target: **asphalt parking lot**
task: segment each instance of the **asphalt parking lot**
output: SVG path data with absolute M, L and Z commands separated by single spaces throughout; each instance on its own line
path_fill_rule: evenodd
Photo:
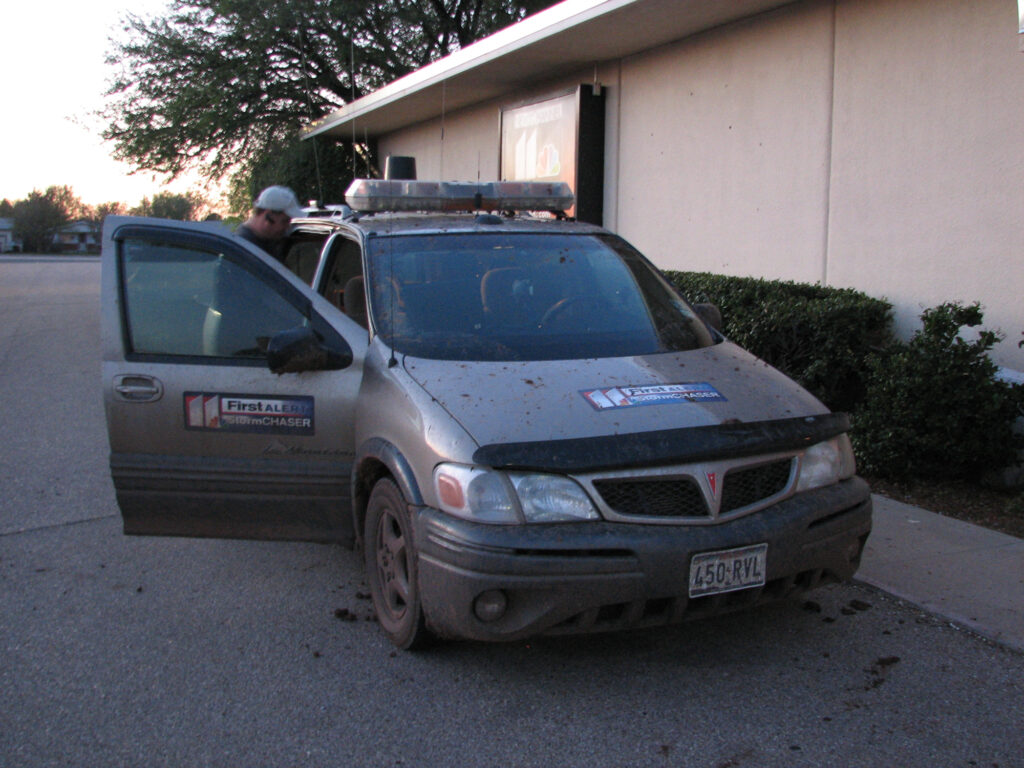
M 376 627 L 356 554 L 325 545 L 124 537 L 109 480 L 99 376 L 98 261 L 0 258 L 0 483 L 0 765 L 7 766 L 554 766 L 1024 766 L 1024 657 L 877 590 L 855 585 L 828 587 L 801 599 L 707 621 L 651 631 L 577 638 L 545 638 L 506 645 L 450 643 L 419 654 L 395 652 Z

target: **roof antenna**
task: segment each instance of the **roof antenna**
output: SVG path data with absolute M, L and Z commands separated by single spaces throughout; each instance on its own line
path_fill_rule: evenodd
M 354 49 L 354 40 L 350 40 L 350 75 L 351 95 L 349 105 L 355 101 L 355 72 Z M 357 178 L 357 158 L 358 154 L 356 146 L 356 132 L 355 119 L 351 120 L 352 130 L 351 148 L 352 154 L 352 179 Z
M 394 338 L 396 331 L 396 307 L 398 296 L 398 285 L 394 276 L 394 256 L 391 233 L 392 220 L 388 217 L 386 227 L 387 235 L 387 254 L 389 270 L 388 285 L 389 318 L 390 328 L 388 345 L 391 353 L 388 362 L 388 368 L 394 367 L 398 364 L 395 348 Z M 417 178 L 415 157 L 410 156 L 387 156 L 385 163 L 384 180 L 413 180 Z
M 389 340 L 388 345 L 390 352 L 390 357 L 388 361 L 388 367 L 393 368 L 398 364 L 397 357 L 395 353 L 395 339 L 396 327 L 395 308 L 397 296 L 396 297 L 397 290 L 394 275 L 394 255 L 392 242 L 393 238 L 387 236 L 389 272 L 388 291 L 390 307 L 389 312 Z M 389 217 L 387 227 L 390 236 L 391 222 Z
M 440 139 L 441 143 L 440 152 L 440 172 L 439 176 L 442 181 L 444 178 L 444 158 L 445 128 L 446 93 L 446 79 L 442 83 L 441 124 L 441 134 Z
M 299 38 L 299 48 L 305 93 L 307 101 L 307 108 L 311 122 L 315 119 L 309 82 L 308 63 L 305 51 L 306 43 L 302 24 L 297 21 L 296 25 Z M 319 200 L 325 200 L 317 145 L 318 139 L 314 136 L 312 144 Z

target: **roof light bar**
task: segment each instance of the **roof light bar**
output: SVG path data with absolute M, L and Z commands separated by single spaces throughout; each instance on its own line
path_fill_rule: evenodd
M 448 211 L 487 210 L 566 211 L 575 203 L 571 188 L 564 182 L 458 182 L 358 179 L 351 184 L 346 193 L 346 201 L 355 211 Z

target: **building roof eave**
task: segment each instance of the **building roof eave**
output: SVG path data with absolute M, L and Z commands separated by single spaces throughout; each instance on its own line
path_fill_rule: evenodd
M 303 139 L 318 136 L 358 140 L 395 130 L 515 91 L 529 84 L 567 72 L 615 60 L 787 4 L 791 0 L 566 0 L 413 72 L 345 106 L 312 124 L 303 134 Z

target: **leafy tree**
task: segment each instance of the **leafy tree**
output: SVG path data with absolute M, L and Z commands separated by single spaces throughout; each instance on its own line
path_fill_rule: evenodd
M 66 186 L 50 186 L 44 194 L 35 189 L 26 199 L 15 202 L 12 207 L 12 216 L 14 220 L 14 237 L 22 240 L 24 251 L 45 253 L 54 250 L 54 235 L 68 222 L 86 217 L 88 209 L 74 194 L 71 188 Z
M 281 184 L 292 188 L 303 205 L 306 201 L 337 202 L 341 200 L 352 177 L 352 156 L 350 147 L 339 144 L 319 142 L 315 146 L 312 141 L 299 141 L 297 135 L 275 143 L 263 154 L 243 166 L 232 177 L 227 199 L 229 210 L 243 216 L 247 215 L 258 192 L 270 185 Z
M 3 199 L 0 203 L 0 218 L 10 218 L 13 214 L 13 205 L 8 199 Z
M 200 197 L 191 193 L 182 194 L 167 192 L 156 193 L 152 199 L 144 198 L 139 205 L 130 211 L 131 215 L 186 221 L 198 219 L 198 215 L 206 204 Z
M 193 168 L 212 180 L 237 171 L 254 178 L 277 170 L 276 182 L 288 181 L 279 166 L 286 159 L 308 164 L 312 141 L 295 150 L 301 126 L 415 69 L 554 3 L 547 0 L 306 0 L 172 0 L 165 15 L 151 19 L 129 14 L 123 22 L 124 37 L 114 43 L 107 62 L 121 66 L 107 93 L 104 138 L 114 143 L 114 156 L 143 169 L 175 175 Z M 350 166 L 348 151 L 317 141 L 330 166 Z M 248 193 L 258 186 L 250 179 Z
M 110 202 L 102 203 L 94 207 L 92 211 L 91 220 L 101 225 L 104 219 L 110 215 L 125 215 L 129 212 L 127 206 L 121 202 L 112 201 Z

